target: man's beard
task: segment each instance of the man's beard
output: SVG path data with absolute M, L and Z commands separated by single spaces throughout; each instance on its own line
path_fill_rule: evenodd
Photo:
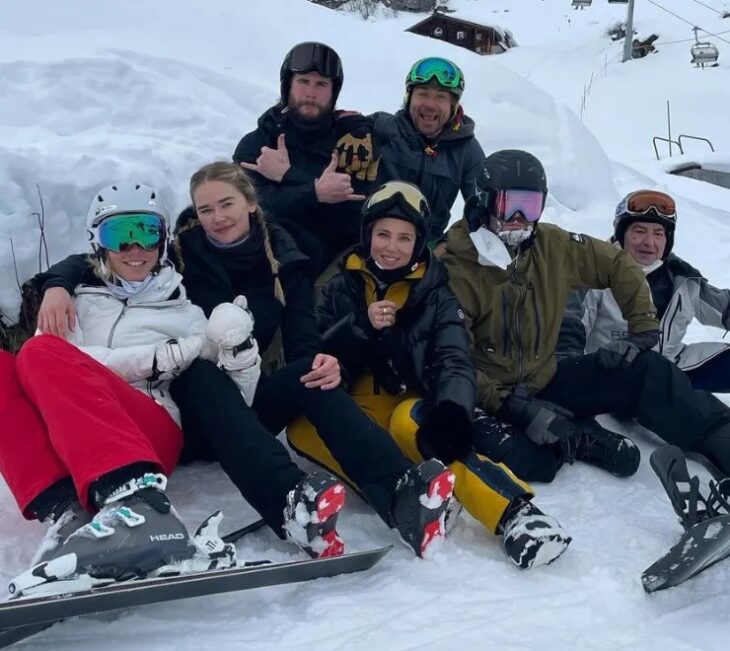
M 293 102 L 290 102 L 288 107 L 290 112 L 298 123 L 302 124 L 317 125 L 326 120 L 331 115 L 333 106 L 329 104 L 323 107 L 312 102 L 301 102 L 297 104 Z M 301 112 L 301 108 L 305 106 L 315 106 L 319 111 L 316 116 L 306 115 Z
M 509 249 L 514 249 L 518 247 L 532 236 L 534 230 L 532 225 L 527 225 L 524 229 L 499 231 L 497 235 Z

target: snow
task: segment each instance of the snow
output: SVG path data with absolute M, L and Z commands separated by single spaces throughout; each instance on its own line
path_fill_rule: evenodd
M 728 190 L 666 173 L 666 161 L 655 161 L 651 137 L 666 134 L 666 101 L 670 100 L 673 138 L 682 133 L 710 138 L 717 152 L 712 157 L 701 142 L 688 147 L 687 156 L 721 170 L 730 166 L 730 130 L 727 125 L 730 85 L 728 35 L 709 39 L 720 47 L 720 67 L 701 70 L 690 66 L 691 26 L 647 2 L 637 2 L 636 25 L 640 38 L 659 32 L 658 54 L 622 65 L 622 45 L 605 37 L 607 27 L 625 16 L 625 6 L 597 0 L 585 11 L 571 11 L 569 0 L 452 0 L 452 6 L 475 20 L 511 30 L 520 46 L 499 57 L 481 57 L 459 48 L 402 31 L 420 18 L 411 14 L 371 22 L 300 0 L 169 0 L 102 3 L 91 0 L 36 1 L 0 4 L 0 311 L 14 316 L 19 300 L 10 248 L 11 237 L 21 280 L 38 271 L 37 184 L 43 196 L 50 261 L 85 248 L 84 217 L 92 191 L 115 180 L 137 180 L 156 186 L 175 213 L 187 204 L 187 178 L 201 164 L 230 156 L 237 142 L 278 95 L 278 67 L 287 48 L 301 40 L 325 40 L 343 55 L 346 79 L 339 106 L 365 111 L 397 109 L 403 95 L 403 78 L 413 60 L 435 54 L 454 58 L 466 73 L 465 108 L 486 151 L 507 147 L 530 149 L 545 162 L 551 192 L 546 220 L 603 238 L 610 234 L 613 209 L 621 194 L 639 187 L 656 187 L 676 196 L 680 217 L 676 249 L 719 287 L 729 287 L 730 197 Z M 296 585 L 159 605 L 67 622 L 25 643 L 23 649 L 208 649 L 412 649 L 429 648 L 714 650 L 726 647 L 729 563 L 721 563 L 684 586 L 647 597 L 641 588 L 639 574 L 680 537 L 681 529 L 647 461 L 657 438 L 628 427 L 643 452 L 643 462 L 636 476 L 623 481 L 581 464 L 565 468 L 553 484 L 537 487 L 536 503 L 574 536 L 570 549 L 553 565 L 524 573 L 508 563 L 496 539 L 465 514 L 443 546 L 429 560 L 419 561 L 352 492 L 339 529 L 351 551 L 394 543 L 389 555 L 369 573 Z M 171 498 L 191 528 L 219 507 L 225 512 L 224 532 L 256 518 L 217 466 L 199 464 L 179 469 L 170 481 Z M 0 589 L 26 568 L 45 530 L 40 524 L 22 521 L 5 485 L 0 484 Z M 263 529 L 238 543 L 239 557 L 287 560 L 297 557 L 293 546 Z M 730 29 L 730 22 L 695 1 L 662 0 L 659 4 L 715 34 Z M 690 338 L 721 339 L 723 332 L 695 325 Z M 730 9 L 728 0 L 705 1 L 719 11 Z

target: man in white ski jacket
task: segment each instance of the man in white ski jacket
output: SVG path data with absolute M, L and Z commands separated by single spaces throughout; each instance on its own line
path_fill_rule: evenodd
M 629 253 L 645 272 L 660 321 L 660 339 L 655 349 L 687 373 L 695 389 L 726 393 L 730 390 L 730 343 L 713 342 L 683 343 L 687 328 L 694 318 L 704 325 L 727 329 L 730 325 L 730 290 L 713 287 L 699 271 L 671 252 L 677 219 L 675 203 L 671 197 L 661 192 L 641 190 L 629 194 L 618 205 L 614 222 L 613 242 Z M 609 342 L 626 337 L 629 330 L 611 290 L 591 290 L 573 295 L 568 305 L 560 336 L 559 351 L 562 355 L 591 353 Z

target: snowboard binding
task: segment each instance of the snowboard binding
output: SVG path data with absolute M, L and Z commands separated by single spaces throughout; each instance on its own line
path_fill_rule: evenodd
M 651 455 L 651 465 L 659 478 L 684 529 L 682 536 L 667 552 L 642 573 L 641 579 L 644 590 L 649 593 L 678 585 L 695 576 L 707 568 L 730 555 L 730 478 L 709 480 L 707 493 L 700 491 L 700 477 L 689 475 L 684 453 L 677 446 L 662 446 Z
M 700 477 L 689 475 L 685 454 L 677 446 L 662 446 L 653 452 L 650 459 L 651 466 L 659 478 L 682 525 L 686 529 L 705 520 L 723 515 L 730 515 L 730 478 L 708 481 L 708 494 L 704 495 L 700 489 Z

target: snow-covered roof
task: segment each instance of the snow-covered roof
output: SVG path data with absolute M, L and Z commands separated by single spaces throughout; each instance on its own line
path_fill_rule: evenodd
M 480 16 L 478 12 L 459 11 L 457 12 L 450 12 L 446 13 L 442 12 L 436 12 L 429 15 L 415 23 L 414 26 L 424 23 L 435 17 L 437 17 L 454 20 L 461 22 L 470 23 L 474 25 L 491 29 L 501 33 L 505 32 L 499 27 L 484 21 L 483 16 Z

